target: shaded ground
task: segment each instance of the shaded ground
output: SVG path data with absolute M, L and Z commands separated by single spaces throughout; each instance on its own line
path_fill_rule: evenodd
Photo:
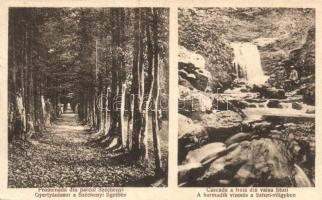
M 101 148 L 91 147 L 86 144 L 90 138 L 90 133 L 76 121 L 76 114 L 66 113 L 52 125 L 44 135 L 36 140 L 31 141 L 31 143 L 23 143 L 19 141 L 9 146 L 9 171 L 8 188 L 35 187 L 101 187 L 124 186 L 148 186 L 156 181 L 153 177 L 153 164 L 128 164 L 126 155 L 108 152 Z M 167 144 L 162 148 L 165 155 L 164 150 L 167 146 Z M 167 139 L 167 137 L 161 136 L 161 139 Z

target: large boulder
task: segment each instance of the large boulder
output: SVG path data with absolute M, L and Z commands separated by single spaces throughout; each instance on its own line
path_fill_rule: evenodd
M 252 132 L 256 133 L 260 135 L 268 133 L 274 128 L 273 124 L 271 122 L 263 121 L 260 121 L 256 122 L 250 123 L 252 131 Z
M 188 135 L 197 136 L 195 137 L 201 138 L 199 137 L 204 137 L 204 135 L 206 135 L 204 128 L 198 123 L 193 122 L 192 119 L 181 114 L 179 114 L 179 126 L 178 137 L 179 139 L 187 136 Z
M 285 94 L 285 90 L 283 89 L 271 88 L 269 88 L 265 91 L 267 92 L 263 94 L 263 97 L 267 98 L 278 99 L 284 99 L 286 98 Z
M 281 89 L 278 89 L 274 87 L 268 87 L 264 85 L 259 85 L 261 86 L 255 85 L 254 85 L 252 89 L 253 92 L 257 92 L 261 95 L 259 96 L 270 99 L 286 99 L 285 90 Z
M 234 149 L 221 157 L 213 161 L 203 175 L 196 180 L 199 185 L 216 186 L 221 186 L 221 178 L 223 177 L 236 186 L 272 186 L 270 187 L 279 186 L 294 186 L 295 182 L 293 176 L 294 167 L 291 155 L 284 143 L 278 140 L 266 138 L 259 139 L 255 139 L 250 141 L 243 141 Z
M 303 77 L 314 74 L 315 70 L 315 28 L 311 28 L 310 30 L 309 28 L 307 35 L 306 40 L 302 47 L 291 51 L 289 57 L 289 59 L 292 63 L 297 69 L 300 69 L 299 72 L 302 78 Z
M 309 107 L 308 109 L 307 107 L 306 113 L 309 114 L 314 114 L 315 112 L 315 107 Z
M 283 108 L 283 107 L 279 101 L 277 100 L 269 100 L 267 104 L 266 104 L 268 108 Z
M 313 83 L 305 83 L 307 84 L 303 84 L 297 93 L 298 94 L 303 95 L 303 102 L 310 105 L 315 105 L 315 84 Z M 314 77 L 311 78 L 314 79 Z
M 194 88 L 189 81 L 188 81 L 180 76 L 179 75 L 178 80 L 179 85 L 183 86 L 192 90 L 193 88 L 194 90 Z
M 179 85 L 179 113 L 183 114 L 190 117 L 194 119 L 198 119 L 200 114 L 204 112 L 209 112 L 211 111 L 213 106 L 213 102 L 211 98 L 206 95 L 206 93 L 199 91 L 194 89 L 192 90 L 186 87 Z
M 232 145 L 232 144 L 241 142 L 245 140 L 250 140 L 252 138 L 253 134 L 249 133 L 242 132 L 238 133 L 232 136 L 225 141 L 225 144 L 228 146 Z
M 234 134 L 240 131 L 241 128 L 242 118 L 238 113 L 231 111 L 219 111 L 221 112 L 209 113 L 210 114 L 205 113 L 200 116 L 201 125 L 203 126 L 209 135 L 209 139 L 212 141 L 218 141 L 222 142 Z
M 241 110 L 247 107 L 249 107 L 249 105 L 247 102 L 243 101 L 236 100 L 230 99 L 218 98 L 218 96 L 215 96 L 213 99 L 213 109 L 219 111 L 226 111 L 228 110 L 233 111 L 237 113 L 243 117 L 246 117 L 245 113 Z
M 293 102 L 292 104 L 292 108 L 297 110 L 301 110 L 303 108 L 302 104 L 301 104 L 297 102 Z
M 186 157 L 185 163 L 190 163 L 199 162 L 199 163 L 211 155 L 214 156 L 225 149 L 226 147 L 227 146 L 223 143 L 217 142 L 213 143 L 210 143 L 203 146 L 199 148 L 188 152 L 187 156 Z
M 295 175 L 294 176 L 295 182 L 297 187 L 310 187 L 314 186 L 306 174 L 301 167 L 295 164 L 294 166 L 295 170 L 293 171 L 295 171 Z
M 179 72 L 179 76 L 184 79 L 190 82 L 192 86 L 199 90 L 204 91 L 207 87 L 209 85 L 209 81 L 211 77 L 211 74 L 205 68 L 205 64 L 206 62 L 204 58 L 199 54 L 192 52 L 181 46 L 180 45 L 179 50 L 178 66 Z
M 204 171 L 204 167 L 199 163 L 193 162 L 195 163 L 190 163 L 178 166 L 178 181 L 181 185 L 182 184 L 189 181 L 196 179 L 198 176 L 202 175 L 203 171 Z
M 178 151 L 179 155 L 179 163 L 184 160 L 187 153 L 187 152 L 200 146 L 208 142 L 208 134 L 205 130 L 200 124 L 196 123 L 195 123 L 189 118 L 183 115 L 179 114 L 179 118 L 178 123 L 179 121 L 178 129 L 179 149 Z

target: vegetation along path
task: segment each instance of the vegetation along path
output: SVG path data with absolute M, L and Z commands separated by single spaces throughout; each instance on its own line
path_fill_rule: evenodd
M 117 153 L 107 153 L 105 149 L 87 145 L 91 138 L 90 133 L 86 128 L 77 122 L 77 115 L 68 111 L 60 118 L 37 140 L 31 140 L 31 142 L 10 146 L 12 152 L 9 156 L 9 187 L 53 187 L 68 186 L 87 187 L 110 186 L 133 186 L 134 182 L 136 186 L 143 186 L 153 182 L 147 180 L 147 177 L 152 177 L 153 173 L 153 169 L 147 170 L 146 167 L 139 164 L 128 164 L 126 161 L 126 155 Z M 20 140 L 15 142 L 22 143 Z

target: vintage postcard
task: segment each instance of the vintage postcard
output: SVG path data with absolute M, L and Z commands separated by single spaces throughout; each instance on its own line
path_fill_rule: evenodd
M 193 200 L 222 199 L 322 199 L 321 186 L 321 98 L 322 79 L 321 60 L 322 2 L 315 0 L 304 1 L 294 0 L 285 1 L 279 0 L 261 1 L 247 0 L 215 1 L 203 0 L 197 1 L 141 0 L 107 1 L 91 0 L 25 0 L 9 0 L 0 3 L 0 79 L 1 83 L 0 104 L 1 115 L 0 122 L 0 181 L 0 199 L 9 200 L 40 199 L 63 200 L 75 199 L 158 200 L 181 199 Z

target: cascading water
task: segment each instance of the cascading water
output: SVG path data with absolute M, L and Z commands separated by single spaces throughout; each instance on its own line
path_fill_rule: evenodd
M 234 51 L 234 58 L 233 63 L 235 67 L 235 71 L 238 79 L 243 80 L 245 80 L 247 83 L 251 85 L 255 84 L 259 85 L 263 83 L 264 85 L 268 78 L 269 77 L 264 75 L 264 72 L 261 65 L 260 55 L 257 46 L 251 43 L 231 43 L 231 45 Z

